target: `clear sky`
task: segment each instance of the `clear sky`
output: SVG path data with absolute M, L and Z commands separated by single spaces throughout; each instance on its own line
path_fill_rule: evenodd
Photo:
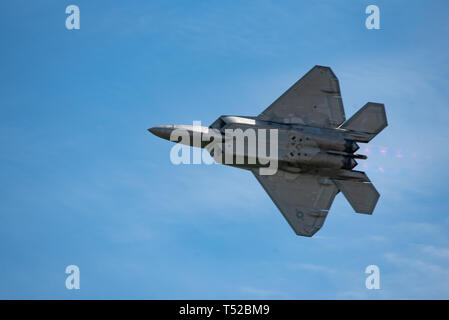
M 115 298 L 120 299 L 239 298 L 298 299 L 397 298 L 449 298 L 449 173 L 448 166 L 449 110 L 448 1 L 212 1 L 39 1 L 1 1 L 0 13 L 0 298 L 67 299 Z M 190 124 L 197 119 L 207 126 L 222 114 L 257 115 L 314 65 L 330 65 L 339 78 L 347 118 L 368 101 L 385 103 L 389 126 L 361 151 L 370 157 L 357 168 L 365 170 L 382 195 L 372 216 L 356 214 L 341 194 L 337 196 L 323 228 L 312 238 L 297 237 L 253 176 L 247 171 L 216 165 L 173 165 L 168 157 L 172 144 L 147 133 L 146 128 L 163 124 Z M 380 30 L 365 29 L 365 7 L 371 3 L 380 7 Z M 365 289 L 365 267 L 374 264 L 380 267 L 380 290 Z M 81 290 L 67 290 L 65 268 L 74 263 L 81 271 Z M 67 30 L 65 8 L 71 4 L 80 6 L 81 30 Z

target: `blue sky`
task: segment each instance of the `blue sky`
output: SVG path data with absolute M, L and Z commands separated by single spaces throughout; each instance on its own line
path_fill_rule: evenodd
M 304 299 L 366 299 L 449 298 L 449 244 L 448 183 L 449 59 L 447 1 L 283 1 L 77 1 L 3 1 L 0 5 L 0 148 L 0 298 L 63 299 L 198 299 L 233 298 Z M 169 158 L 171 144 L 148 133 L 145 129 L 160 124 L 191 124 L 194 119 L 210 125 L 221 114 L 257 115 L 315 64 L 331 66 L 339 78 L 347 118 L 368 101 L 385 102 L 390 126 L 362 150 L 370 157 L 360 169 L 365 170 L 382 195 L 372 217 L 356 214 L 341 194 L 336 197 L 325 225 L 312 239 L 296 236 L 251 173 L 219 165 L 172 165 Z M 68 31 L 65 27 L 65 7 L 71 3 L 80 6 L 81 30 Z M 365 7 L 373 3 L 380 7 L 381 30 L 365 29 Z M 74 263 L 81 270 L 81 290 L 65 289 L 65 268 Z M 379 265 L 381 290 L 366 290 L 364 269 L 371 264 Z

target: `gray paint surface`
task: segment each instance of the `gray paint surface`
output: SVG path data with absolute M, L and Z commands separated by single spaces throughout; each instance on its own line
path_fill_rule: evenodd
M 219 150 L 232 156 L 234 162 L 226 164 L 223 158 L 218 162 L 251 171 L 276 205 L 296 234 L 309 237 L 316 233 L 323 225 L 336 194 L 341 191 L 356 212 L 366 214 L 372 214 L 379 198 L 379 194 L 365 173 L 353 169 L 357 164 L 356 159 L 367 159 L 364 155 L 355 154 L 359 147 L 356 142 L 368 142 L 388 125 L 384 104 L 369 102 L 346 121 L 338 79 L 329 67 L 315 66 L 257 117 L 221 116 L 208 127 L 199 127 L 184 125 L 170 125 L 153 127 L 148 130 L 161 138 L 169 140 L 173 131 L 181 129 L 189 133 L 190 137 L 199 136 L 207 137 L 207 143 L 201 143 L 200 147 L 205 148 L 213 155 L 213 149 Z M 266 162 L 260 161 L 252 162 L 247 144 L 242 155 L 234 148 L 226 152 L 226 144 L 230 141 L 225 129 L 255 129 L 256 135 L 260 135 L 258 129 L 276 129 L 278 134 L 277 143 L 277 156 L 278 170 L 273 175 L 261 175 L 259 169 L 266 166 Z M 243 163 L 236 163 L 238 155 L 242 156 Z M 267 151 L 272 142 L 267 138 Z

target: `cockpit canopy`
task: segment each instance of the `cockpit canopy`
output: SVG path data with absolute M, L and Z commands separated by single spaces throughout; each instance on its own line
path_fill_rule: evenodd
M 229 116 L 223 115 L 225 116 L 220 116 L 216 121 L 212 123 L 209 127 L 220 131 L 224 129 L 227 125 L 235 123 L 238 123 L 250 125 L 255 125 L 255 117 L 249 117 L 233 116 Z

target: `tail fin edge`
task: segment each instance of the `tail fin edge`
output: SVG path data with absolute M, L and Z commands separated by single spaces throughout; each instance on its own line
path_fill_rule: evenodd
M 360 109 L 349 119 L 342 124 L 339 128 L 344 129 L 350 131 L 350 135 L 354 137 L 355 140 L 363 142 L 368 142 L 371 140 L 386 127 L 388 126 L 388 123 L 384 104 L 371 102 L 368 102 Z
M 379 199 L 380 195 L 374 186 L 371 182 L 364 182 L 344 180 L 333 180 L 339 190 L 341 191 L 354 210 L 355 212 L 363 214 L 372 214 Z

